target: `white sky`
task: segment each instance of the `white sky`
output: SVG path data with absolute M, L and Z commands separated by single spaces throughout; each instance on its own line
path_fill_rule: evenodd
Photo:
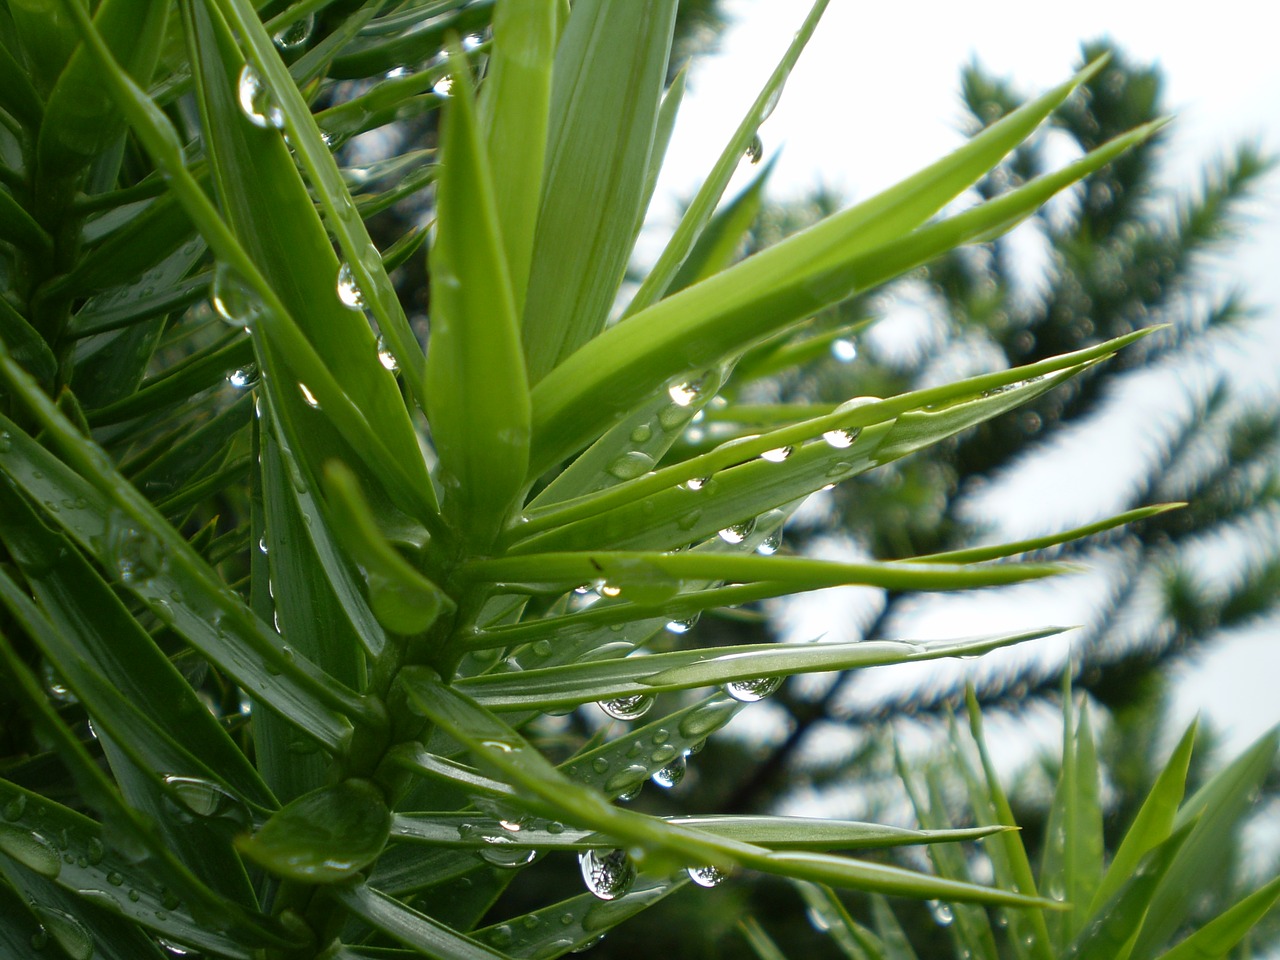
M 1024 1 L 989 0 L 980 5 L 950 3 L 894 4 L 833 0 L 771 117 L 760 129 L 766 155 L 783 148 L 769 188 L 774 198 L 800 197 L 822 182 L 852 200 L 864 199 L 960 145 L 959 70 L 975 55 L 991 73 L 1010 78 L 1023 93 L 1036 94 L 1068 78 L 1078 61 L 1080 41 L 1110 35 L 1135 62 L 1159 61 L 1165 73 L 1165 101 L 1176 117 L 1166 153 L 1166 182 L 1189 185 L 1202 167 L 1242 140 L 1257 140 L 1271 152 L 1280 152 L 1280 58 L 1275 57 L 1275 32 L 1259 22 L 1258 0 L 1220 0 L 1207 8 L 1177 8 L 1166 3 L 1083 0 L 1059 9 L 1053 22 Z M 652 213 L 674 222 L 677 198 L 690 198 L 786 47 L 809 7 L 798 0 L 727 0 L 726 9 L 739 22 L 723 35 L 720 55 L 702 60 L 693 70 Z M 1280 670 L 1280 639 L 1274 626 L 1233 639 L 1211 658 L 1183 667 L 1178 711 L 1184 718 L 1203 708 L 1227 732 L 1229 747 L 1237 750 L 1280 718 L 1271 682 Z M 1216 284 L 1242 287 L 1269 320 L 1260 340 L 1248 347 L 1249 377 L 1275 383 L 1280 369 L 1280 176 L 1272 176 L 1251 212 L 1256 218 L 1243 242 L 1213 265 Z M 1022 502 L 1029 517 L 1043 509 L 1044 493 Z M 963 635 L 984 630 L 967 623 L 932 635 Z M 1110 442 L 1116 448 L 1133 447 L 1133 438 L 1118 433 Z M 744 163 L 731 194 L 756 170 Z M 1001 508 L 1024 520 L 1006 496 Z

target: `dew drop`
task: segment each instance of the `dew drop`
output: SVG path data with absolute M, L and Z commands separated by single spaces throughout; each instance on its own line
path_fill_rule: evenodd
M 669 621 L 665 626 L 666 630 L 674 634 L 682 634 L 686 633 L 695 626 L 700 617 L 700 613 L 696 613 L 687 618 Z
M 768 450 L 760 454 L 760 458 L 770 462 L 779 463 L 785 461 L 792 455 L 794 448 L 791 446 L 785 446 Z
M 379 336 L 377 340 L 377 353 L 380 364 L 387 370 L 393 373 L 399 371 L 398 363 L 394 355 L 387 346 L 383 337 Z
M 45 877 L 53 878 L 57 876 L 61 868 L 61 862 L 58 851 L 52 842 L 38 833 L 0 822 L 0 851 Z
M 582 876 L 587 889 L 598 898 L 604 900 L 613 900 L 624 895 L 633 884 L 636 878 L 636 868 L 625 851 L 620 849 L 607 851 L 589 850 L 581 852 L 579 859 Z
M 830 349 L 832 356 L 841 363 L 849 363 L 855 360 L 857 356 L 857 348 L 855 343 L 847 339 L 842 338 L 831 341 Z
M 88 930 L 81 922 L 65 912 L 46 907 L 34 906 L 33 911 L 45 930 L 72 960 L 91 960 L 95 950 L 92 936 Z
M 0 453 L 8 453 L 12 448 L 12 436 L 6 431 L 0 433 Z
M 356 284 L 355 276 L 351 272 L 351 264 L 345 262 L 338 270 L 338 299 L 342 301 L 342 305 L 349 310 L 360 310 L 364 308 L 364 294 Z
M 435 82 L 432 87 L 432 91 L 438 96 L 444 98 L 451 96 L 453 81 L 452 75 L 445 75 Z
M 145 583 L 163 572 L 168 563 L 164 548 L 158 540 L 135 528 L 123 514 L 115 513 L 109 517 L 103 536 L 103 545 L 122 583 Z
M 688 407 L 697 399 L 701 391 L 701 382 L 691 382 L 683 381 L 671 384 L 668 388 L 668 394 L 673 402 L 680 407 Z
M 643 424 L 636 427 L 631 431 L 630 437 L 633 443 L 644 443 L 650 440 L 653 432 L 651 427 L 647 424 Z
M 823 438 L 829 446 L 838 449 L 844 449 L 850 447 L 856 440 L 860 432 L 858 429 L 851 430 L 841 429 L 834 429 L 823 434 Z
M 947 904 L 938 900 L 930 900 L 926 903 L 936 923 L 940 926 L 949 926 L 954 920 L 954 914 L 952 908 Z
M 687 874 L 694 883 L 705 888 L 711 888 L 720 884 L 728 877 L 728 873 L 714 866 L 709 866 L 687 868 Z
M 637 787 L 641 786 L 649 776 L 649 771 L 647 767 L 638 763 L 632 763 L 619 770 L 608 778 L 603 786 L 606 793 L 623 795 L 623 799 L 629 799 L 628 792 L 633 797 Z
M 219 819 L 247 825 L 250 820 L 248 810 L 240 799 L 224 787 L 211 781 L 199 778 L 170 775 L 163 778 L 162 782 L 169 796 L 184 816 L 188 815 L 204 819 Z
M 753 136 L 751 141 L 744 152 L 744 156 L 748 159 L 751 164 L 758 164 L 763 156 L 764 149 L 762 140 L 758 133 Z
M 11 822 L 20 819 L 23 815 L 25 811 L 27 803 L 27 797 L 23 794 L 17 794 L 5 803 L 2 811 L 4 819 Z
M 304 401 L 308 406 L 314 409 L 320 409 L 320 405 L 317 399 L 305 383 L 299 382 L 298 386 Z
M 219 261 L 215 266 L 211 294 L 212 306 L 220 318 L 230 326 L 248 328 L 258 319 L 262 312 L 262 305 L 259 298 L 236 269 L 225 262 Z
M 235 370 L 226 377 L 227 382 L 234 388 L 238 390 L 245 389 L 254 385 L 257 381 L 257 374 L 253 367 L 247 368 L 239 368 Z
M 643 475 L 654 467 L 654 459 L 648 454 L 641 451 L 628 451 L 617 458 L 608 466 L 608 472 L 619 479 L 626 480 L 634 479 Z
M 672 761 L 654 772 L 650 778 L 656 785 L 665 789 L 669 789 L 680 783 L 684 778 L 687 771 L 687 761 L 683 754 L 679 754 Z
M 609 763 L 605 757 L 596 757 L 592 762 L 592 768 L 595 773 L 603 775 L 608 769 Z
M 728 682 L 724 687 L 725 692 L 734 699 L 743 703 L 751 703 L 759 701 L 773 694 L 780 688 L 783 678 L 779 676 Z
M 310 38 L 314 28 L 315 20 L 314 13 L 308 15 L 286 26 L 274 34 L 272 38 L 277 48 L 284 52 L 292 52 L 304 46 Z
M 70 704 L 79 703 L 78 698 L 66 685 L 63 679 L 51 663 L 45 659 L 42 664 L 42 672 L 43 686 L 50 699 L 59 704 Z M 7 819 L 17 819 L 15 816 Z
M 615 598 L 621 595 L 622 588 L 618 586 L 605 583 L 601 583 L 596 588 L 597 592 L 603 597 L 610 598 Z
M 684 482 L 681 486 L 690 491 L 696 492 L 702 490 L 711 478 L 700 478 L 694 477 Z
M 237 88 L 237 94 L 240 107 L 247 119 L 255 126 L 265 129 L 281 129 L 284 125 L 284 117 L 282 111 L 252 66 L 247 63 L 240 72 Z
M 654 697 L 644 694 L 637 694 L 601 701 L 597 704 L 605 713 L 614 719 L 625 721 L 630 721 L 640 718 L 648 712 L 654 704 Z
M 483 41 L 480 34 L 473 33 L 462 36 L 461 45 L 464 51 L 474 51 L 481 45 Z
M 678 728 L 681 736 L 690 739 L 700 739 L 723 726 L 739 710 L 738 703 L 730 699 L 716 699 L 692 710 L 680 720 Z
M 770 556 L 776 553 L 781 546 L 783 537 L 781 529 L 778 529 L 768 535 L 756 548 L 757 553 L 764 556 Z
M 718 531 L 718 535 L 723 542 L 733 545 L 742 543 L 754 530 L 756 521 L 752 518 Z

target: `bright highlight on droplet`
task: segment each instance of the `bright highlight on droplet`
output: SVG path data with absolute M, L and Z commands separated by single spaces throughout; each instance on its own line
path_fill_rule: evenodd
M 306 384 L 299 382 L 298 386 L 305 403 L 313 409 L 319 409 L 320 404 Z
M 337 276 L 337 294 L 340 301 L 348 308 L 354 310 L 361 310 L 365 305 L 365 300 L 362 292 L 356 283 L 349 263 L 343 262 Z
M 687 867 L 687 874 L 694 883 L 705 888 L 715 887 L 724 881 L 728 876 L 727 872 L 723 871 L 716 867 L 710 865 L 702 867 Z
M 823 439 L 832 447 L 838 449 L 844 449 L 849 447 L 855 442 L 860 431 L 856 429 L 852 430 L 838 429 L 824 432 Z
M 781 687 L 783 677 L 774 676 L 728 682 L 724 688 L 725 692 L 734 699 L 744 703 L 750 703 L 757 702 L 773 694 Z
M 601 701 L 597 704 L 607 715 L 617 720 L 628 721 L 638 719 L 650 710 L 654 703 L 654 697 L 643 694 L 638 694 Z
M 445 75 L 435 82 L 431 90 L 440 97 L 447 97 L 451 96 L 453 81 L 452 75 Z
M 310 37 L 314 28 L 315 20 L 315 14 L 308 15 L 288 25 L 273 35 L 273 43 L 283 52 L 292 52 L 306 44 Z
M 598 898 L 604 900 L 612 900 L 624 895 L 632 886 L 636 878 L 636 868 L 625 851 L 620 849 L 610 850 L 592 850 L 583 851 L 579 857 L 581 873 L 587 889 Z
M 718 531 L 718 535 L 723 542 L 733 545 L 740 544 L 754 531 L 755 523 L 754 518 L 731 526 Z
M 766 451 L 760 454 L 761 459 L 771 462 L 778 463 L 783 462 L 789 458 L 793 452 L 793 447 L 789 446 L 786 446 Z
M 687 407 L 696 400 L 700 392 L 699 386 L 695 383 L 681 382 L 670 385 L 667 391 L 672 401 L 678 406 Z
M 387 346 L 381 335 L 377 340 L 377 351 L 380 364 L 387 370 L 394 373 L 398 370 L 398 363 L 394 355 Z
M 832 341 L 830 349 L 832 356 L 837 360 L 843 363 L 849 363 L 856 359 L 857 355 L 857 348 L 855 343 L 847 339 L 841 338 Z
M 247 64 L 241 70 L 237 85 L 237 96 L 240 107 L 247 119 L 257 127 L 265 129 L 281 129 L 284 125 L 283 112 L 275 101 L 257 73 L 251 65 Z

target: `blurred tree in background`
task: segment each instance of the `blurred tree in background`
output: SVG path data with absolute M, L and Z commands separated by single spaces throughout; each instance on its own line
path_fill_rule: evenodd
M 1231 367 L 1247 342 L 1251 313 L 1242 295 L 1206 283 L 1213 256 L 1229 252 L 1252 191 L 1272 161 L 1247 144 L 1208 170 L 1198 188 L 1176 191 L 1160 181 L 1161 140 L 1156 137 L 1077 188 L 1068 202 L 1052 204 L 1011 237 L 955 251 L 882 294 L 846 303 L 813 320 L 805 334 L 752 351 L 738 367 L 755 371 L 809 353 L 813 362 L 773 382 L 769 395 L 737 396 L 732 379 L 721 393 L 760 410 L 760 423 L 722 422 L 712 412 L 685 435 L 688 446 L 710 445 L 735 434 L 761 432 L 777 405 L 894 394 L 954 376 L 1031 362 L 1162 322 L 1168 329 L 1025 407 L 824 495 L 788 525 L 786 551 L 823 550 L 886 559 L 958 549 L 982 541 L 988 524 L 974 507 L 980 495 L 1037 460 L 1078 455 L 1080 437 L 1140 417 L 1149 448 L 1124 502 L 1093 506 L 1092 516 L 1045 517 L 1039 529 L 1001 529 L 1004 537 L 1031 537 L 1143 504 L 1186 501 L 1190 506 L 1046 552 L 1046 558 L 1082 561 L 1106 573 L 1101 603 L 1085 611 L 1067 665 L 1075 684 L 1101 710 L 1109 843 L 1130 820 L 1165 759 L 1171 669 L 1240 628 L 1274 616 L 1280 596 L 1280 541 L 1274 533 L 1280 482 L 1280 404 L 1236 395 Z M 827 816 L 908 817 L 891 749 L 895 734 L 936 734 L 972 679 L 985 711 L 1045 719 L 1045 704 L 1060 703 L 1063 658 L 1036 656 L 998 672 L 934 671 L 930 688 L 885 693 L 870 674 L 788 685 L 773 698 L 772 730 L 749 730 L 707 752 L 678 791 L 635 801 L 690 812 L 721 807 L 738 813 L 823 810 Z M 1050 157 L 1083 153 L 1124 130 L 1163 114 L 1160 69 L 1132 62 L 1106 41 L 1083 46 L 1082 63 L 1109 51 L 1112 63 L 1056 116 L 1053 124 L 974 188 L 986 199 L 1011 189 L 1046 170 Z M 602 943 L 598 956 L 732 957 L 748 950 L 731 918 L 752 912 L 793 956 L 840 956 L 835 943 L 804 930 L 777 926 L 799 901 L 788 885 L 763 878 L 662 905 L 672 922 L 650 924 L 641 943 Z M 992 76 L 975 63 L 962 71 L 962 98 L 973 134 L 1023 102 L 1014 84 Z M 795 609 L 785 603 L 765 611 L 737 610 L 703 619 L 696 629 L 740 644 L 794 630 Z M 818 193 L 802 204 L 763 206 L 745 242 L 746 253 L 767 245 L 841 206 L 839 197 Z M 840 638 L 885 639 L 907 635 L 918 599 L 881 592 Z M 1029 848 L 1036 851 L 1049 802 L 1044 774 L 1032 769 L 1012 799 Z M 922 957 L 946 950 L 943 929 L 921 905 L 899 908 Z M 720 217 L 726 226 L 759 207 L 763 175 Z M 895 347 L 876 322 L 901 323 L 906 312 L 915 316 L 910 351 Z M 1274 772 L 1258 810 L 1275 810 L 1280 779 Z M 1140 404 L 1155 391 L 1163 398 L 1158 415 Z M 1257 942 L 1275 941 L 1277 925 L 1259 927 Z M 1202 904 L 1201 922 L 1223 904 L 1213 896 Z M 855 914 L 870 918 L 871 905 L 846 898 Z M 831 618 L 851 616 L 839 600 L 829 602 Z M 1224 856 L 1223 880 L 1240 864 Z

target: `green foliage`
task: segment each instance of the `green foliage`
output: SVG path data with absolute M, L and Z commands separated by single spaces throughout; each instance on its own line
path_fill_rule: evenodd
M 676 3 L 453 2 L 268 5 L 260 12 L 246 0 L 180 0 L 175 5 L 60 0 L 0 7 L 0 278 L 4 279 L 0 357 L 0 668 L 5 678 L 4 778 L 0 782 L 0 943 L 87 957 L 161 957 L 172 946 L 226 958 L 555 957 L 584 945 L 684 886 L 713 886 L 739 866 L 792 881 L 1031 912 L 1061 908 L 1023 884 L 911 870 L 843 851 L 1008 836 L 1007 830 L 912 831 L 855 822 L 653 815 L 618 803 L 647 780 L 672 785 L 707 737 L 790 675 L 985 652 L 1057 629 L 929 643 L 693 646 L 676 638 L 701 611 L 844 583 L 941 591 L 1045 578 L 1060 567 L 1000 559 L 1023 548 L 852 565 L 772 555 L 782 524 L 808 494 L 921 450 L 1055 389 L 1144 338 L 1145 330 L 943 386 L 782 412 L 761 433 L 697 451 L 676 445 L 686 425 L 714 402 L 741 357 L 845 299 L 968 242 L 1001 234 L 1058 192 L 1143 144 L 1160 122 L 1141 122 L 1062 168 L 953 217 L 938 213 L 1064 104 L 1102 62 L 995 123 L 960 150 L 887 191 L 736 265 L 725 256 L 747 216 L 713 217 L 726 182 L 826 4 L 822 3 L 750 110 L 642 297 L 609 323 L 680 94 L 667 80 Z M 513 913 L 493 904 L 539 851 L 576 851 L 588 893 L 548 885 L 535 909 Z M 436 142 L 358 170 L 338 165 L 347 139 L 439 110 Z M 416 330 L 388 272 L 428 241 L 430 330 Z M 434 232 L 413 228 L 378 249 L 368 220 L 430 185 Z M 654 721 L 617 736 L 590 704 L 627 723 L 658 703 Z M 1248 901 L 1210 934 L 1220 939 L 1252 921 L 1260 901 Z M 1202 807 L 1231 807 L 1237 782 Z M 1197 850 L 1190 820 L 1171 835 Z M 1092 890 L 1073 865 L 1073 893 Z M 566 727 L 551 716 L 583 705 Z

